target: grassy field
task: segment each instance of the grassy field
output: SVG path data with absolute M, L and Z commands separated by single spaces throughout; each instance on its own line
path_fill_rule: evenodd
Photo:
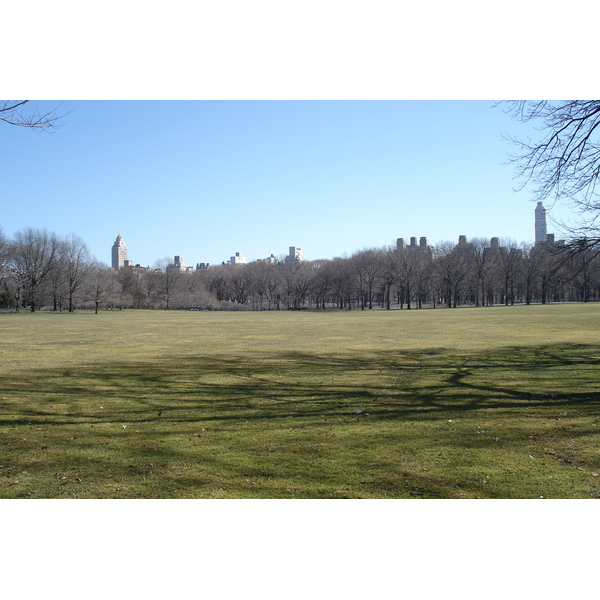
M 595 498 L 600 496 L 600 304 L 443 310 L 249 313 L 120 311 L 92 314 L 12 313 L 0 315 L 0 498 Z

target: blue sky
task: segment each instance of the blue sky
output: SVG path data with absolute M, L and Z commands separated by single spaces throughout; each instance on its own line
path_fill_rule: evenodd
M 84 239 L 98 260 L 110 263 L 110 248 L 119 232 L 128 245 L 130 259 L 146 266 L 165 256 L 183 255 L 187 265 L 202 262 L 219 264 L 238 251 L 251 260 L 286 253 L 289 246 L 301 246 L 309 259 L 349 255 L 359 249 L 394 244 L 397 237 L 426 236 L 431 244 L 460 236 L 509 238 L 518 243 L 533 240 L 534 206 L 527 191 L 515 193 L 512 167 L 505 164 L 511 147 L 502 134 L 526 135 L 527 129 L 489 101 L 64 101 L 58 110 L 66 115 L 56 133 L 45 134 L 1 124 L 2 160 L 0 166 L 2 215 L 0 225 L 7 236 L 25 227 L 46 228 L 63 236 L 73 232 Z M 557 206 L 549 214 L 564 219 L 570 212 Z M 35 102 L 42 110 L 58 102 Z

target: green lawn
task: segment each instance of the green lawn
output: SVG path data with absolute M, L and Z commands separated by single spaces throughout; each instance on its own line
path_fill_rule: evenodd
M 251 313 L 138 311 L 66 314 L 0 314 L 0 498 L 595 498 L 600 496 L 600 343 L 600 304 L 583 304 L 405 311 L 277 312 Z

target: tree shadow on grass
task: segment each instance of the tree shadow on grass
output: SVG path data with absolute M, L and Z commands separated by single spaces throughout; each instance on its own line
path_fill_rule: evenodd
M 555 345 L 549 344 L 530 347 L 509 347 L 498 350 L 466 353 L 443 349 L 356 353 L 350 355 L 290 353 L 256 358 L 245 356 L 186 356 L 163 358 L 145 362 L 119 362 L 50 369 L 32 370 L 26 375 L 0 375 L 1 407 L 0 424 L 26 424 L 35 419 L 47 422 L 100 423 L 116 419 L 139 423 L 169 419 L 174 422 L 197 420 L 207 421 L 256 420 L 292 417 L 303 418 L 352 416 L 369 414 L 370 419 L 427 419 L 446 418 L 449 412 L 488 409 L 507 411 L 515 408 L 566 405 L 597 409 L 600 401 L 600 345 Z
M 52 369 L 32 369 L 28 374 L 0 374 L 0 428 L 18 428 L 5 448 L 6 469 L 17 474 L 38 469 L 44 481 L 51 481 L 40 495 L 59 497 L 88 488 L 89 497 L 193 497 L 214 494 L 228 481 L 235 481 L 224 495 L 234 497 L 287 497 L 282 481 L 306 497 L 458 497 L 461 490 L 477 495 L 487 492 L 466 467 L 462 475 L 431 474 L 412 458 L 422 450 L 420 439 L 397 442 L 412 432 L 411 422 L 441 422 L 491 411 L 508 419 L 536 410 L 553 418 L 569 409 L 595 417 L 600 407 L 600 345 L 510 347 L 492 351 L 463 352 L 440 348 L 340 354 L 291 352 L 254 357 L 247 355 L 178 356 L 139 362 L 111 362 Z M 580 458 L 578 448 L 567 443 L 573 437 L 598 435 L 588 419 L 572 429 L 569 422 L 499 440 L 468 427 L 457 433 L 439 427 L 427 440 L 425 450 L 447 456 L 455 447 L 481 450 L 509 451 L 517 444 L 526 458 L 531 433 L 544 438 L 530 441 L 539 449 L 551 446 L 552 460 L 566 464 L 583 459 L 597 471 L 594 456 Z M 408 422 L 408 427 L 374 428 L 372 443 L 362 425 L 390 424 Z M 344 440 L 325 436 L 339 422 L 346 427 Z M 293 487 L 295 471 L 311 481 L 312 487 Z M 400 455 L 373 466 L 367 456 L 391 454 Z M 202 437 L 204 427 L 222 432 L 214 437 Z M 47 433 L 52 447 L 42 446 Z M 277 429 L 273 445 L 267 438 Z M 56 424 L 56 436 L 47 432 Z M 427 424 L 418 432 L 430 431 Z

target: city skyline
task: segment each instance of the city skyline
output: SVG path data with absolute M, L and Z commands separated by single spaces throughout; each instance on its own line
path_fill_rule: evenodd
M 276 255 L 272 253 L 269 257 L 249 261 L 239 250 L 227 260 L 216 263 L 197 262 L 195 267 L 191 265 L 186 265 L 182 255 L 174 255 L 172 264 L 182 271 L 202 270 L 214 266 L 229 264 L 247 264 L 251 262 L 271 262 L 283 261 L 287 262 L 312 260 L 306 258 L 301 247 L 297 246 L 290 246 L 287 255 L 280 254 Z M 555 243 L 555 234 L 547 232 L 547 212 L 542 202 L 537 202 L 534 212 L 534 241 L 530 246 L 536 246 Z M 117 270 L 125 266 L 132 266 L 148 268 L 152 266 L 136 263 L 128 257 L 128 250 L 123 238 L 119 232 L 111 250 L 111 267 Z M 404 238 L 397 238 L 394 245 L 396 249 L 401 250 L 408 248 L 418 248 L 431 256 L 435 254 L 435 244 L 429 244 L 427 236 L 410 236 L 408 244 Z M 498 248 L 501 240 L 505 242 L 513 241 L 510 237 L 502 236 L 493 236 L 489 238 L 484 238 L 474 235 L 472 239 L 487 239 L 491 248 Z M 467 242 L 467 235 L 459 234 L 457 248 L 471 246 L 473 245 Z M 386 245 L 372 247 L 380 248 Z M 160 259 L 152 263 L 157 264 Z M 447 239 L 444 243 L 452 240 Z

